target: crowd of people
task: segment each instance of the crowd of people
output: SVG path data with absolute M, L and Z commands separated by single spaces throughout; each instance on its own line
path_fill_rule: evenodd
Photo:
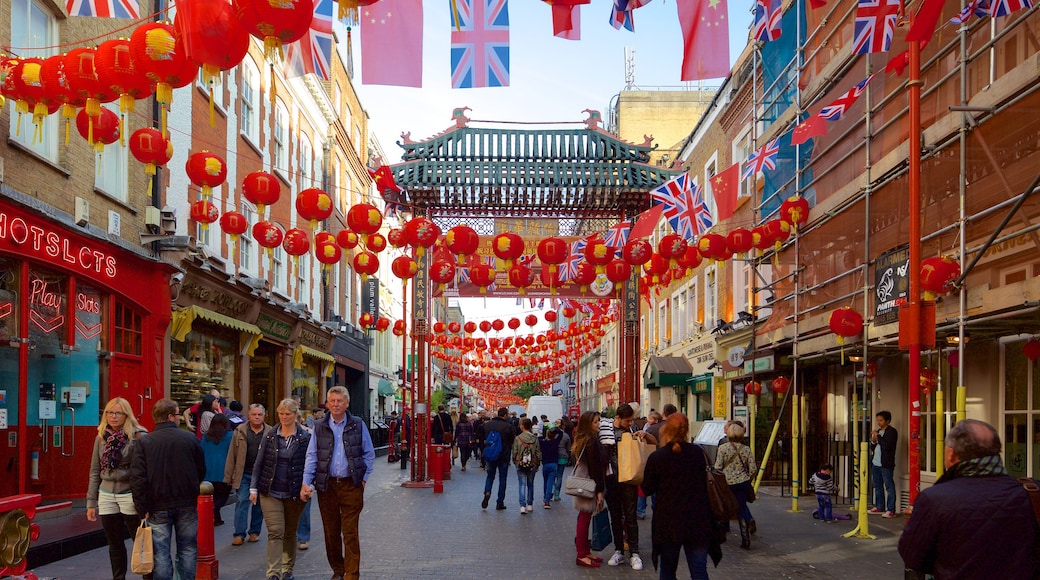
M 150 527 L 153 545 L 153 570 L 143 578 L 158 580 L 194 580 L 197 568 L 200 484 L 206 480 L 213 485 L 213 526 L 224 525 L 221 508 L 233 504 L 234 529 L 231 546 L 260 541 L 261 526 L 267 526 L 266 580 L 293 580 L 297 550 L 307 550 L 310 534 L 310 503 L 315 494 L 322 517 L 326 554 L 333 580 L 360 579 L 360 546 L 358 526 L 365 486 L 374 466 L 375 452 L 370 434 L 362 419 L 349 413 L 349 392 L 342 386 L 329 388 L 323 410 L 304 417 L 297 398 L 283 399 L 276 408 L 277 426 L 266 425 L 266 409 L 260 404 L 251 404 L 246 416 L 237 400 L 227 403 L 214 391 L 182 413 L 176 401 L 161 398 L 152 408 L 153 432 L 141 427 L 128 401 L 116 396 L 105 405 L 94 446 L 87 495 L 87 519 L 100 520 L 107 540 L 113 580 L 125 580 L 129 564 L 125 541 L 142 525 Z

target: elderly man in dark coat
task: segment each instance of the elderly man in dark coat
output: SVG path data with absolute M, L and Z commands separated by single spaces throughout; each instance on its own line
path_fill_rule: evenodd
M 1029 495 L 1020 482 L 1009 476 L 1000 458 L 1001 443 L 995 428 L 981 421 L 966 419 L 957 423 L 947 435 L 944 462 L 947 470 L 934 486 L 921 492 L 899 542 L 898 548 L 907 568 L 934 575 L 937 580 L 992 578 L 1033 578 L 1038 564 L 1034 544 L 1037 524 Z

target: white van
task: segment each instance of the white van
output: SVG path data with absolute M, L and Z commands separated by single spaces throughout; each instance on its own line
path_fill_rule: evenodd
M 549 422 L 553 422 L 563 416 L 563 401 L 561 397 L 551 396 L 533 396 L 528 399 L 526 410 L 527 416 L 530 418 L 546 416 Z

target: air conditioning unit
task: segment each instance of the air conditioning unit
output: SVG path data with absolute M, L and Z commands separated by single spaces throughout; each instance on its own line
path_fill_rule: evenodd
M 75 199 L 75 210 L 74 215 L 76 224 L 82 227 L 88 225 L 89 221 L 89 204 L 87 200 L 77 196 Z

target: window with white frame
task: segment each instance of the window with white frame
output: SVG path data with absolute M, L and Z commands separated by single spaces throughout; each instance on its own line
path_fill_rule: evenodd
M 244 233 L 240 235 L 238 240 L 239 260 L 239 267 L 243 270 L 249 273 L 256 273 L 255 256 L 255 243 L 252 238 L 251 227 L 248 227 Z M 248 224 L 254 224 L 256 220 L 256 215 L 255 211 L 251 206 L 243 203 L 240 211 Z
M 197 226 L 196 233 L 197 245 L 206 249 L 212 255 L 220 255 L 221 250 L 220 245 L 222 238 L 220 234 L 220 227 L 218 223 L 206 224 L 197 221 Z M 222 197 L 222 192 L 224 185 L 211 188 L 211 194 L 209 201 L 215 205 L 218 209 L 223 206 Z
M 30 0 L 11 0 L 11 28 L 10 45 L 18 48 L 18 56 L 47 58 L 55 53 L 54 47 L 58 44 L 58 28 L 55 17 L 45 4 Z M 58 151 L 58 127 L 61 122 L 60 115 L 50 115 L 44 118 L 40 133 L 36 131 L 31 114 L 19 114 L 15 112 L 15 99 L 9 99 L 10 139 L 51 161 L 57 161 Z
M 705 269 L 704 276 L 705 281 L 704 300 L 704 314 L 706 326 L 713 329 L 719 320 L 718 312 L 716 270 L 713 265 Z
M 288 156 L 289 141 L 290 137 L 289 132 L 289 114 L 284 104 L 279 99 L 275 107 L 273 139 L 274 167 L 287 176 L 289 171 Z
M 691 333 L 695 334 L 701 330 L 701 317 L 699 309 L 698 294 L 699 278 L 696 276 L 691 276 L 687 286 L 687 307 L 690 330 Z
M 717 151 L 711 157 L 708 163 L 705 164 L 704 171 L 704 178 L 705 184 L 703 192 L 705 201 L 713 218 L 716 223 L 719 219 L 718 210 L 712 186 L 712 179 L 717 173 Z
M 642 344 L 641 346 L 643 350 L 647 350 L 649 347 L 649 341 L 650 335 L 647 328 L 647 318 L 644 314 L 644 316 L 640 316 L 639 321 L 640 336 L 642 337 Z
M 749 306 L 753 304 L 751 300 L 752 277 L 753 273 L 750 263 L 743 263 L 734 261 L 732 271 L 733 275 L 732 286 L 732 298 L 733 312 L 736 313 L 742 311 L 751 312 Z
M 284 249 L 280 246 L 274 248 L 272 259 L 271 271 L 273 279 L 273 288 L 283 294 L 287 294 L 287 289 L 286 255 Z
M 686 315 L 687 294 L 685 288 L 672 294 L 672 315 L 671 326 L 672 328 L 671 335 L 674 341 L 678 342 L 683 340 L 689 336 Z
M 668 323 L 668 313 L 670 309 L 668 307 L 668 301 L 667 299 L 659 301 L 657 305 L 658 313 L 658 330 L 659 346 L 663 348 L 670 345 L 670 329 Z
M 743 165 L 750 155 L 752 151 L 752 138 L 750 128 L 748 128 L 733 142 L 733 159 L 740 163 L 742 172 Z M 745 179 L 741 178 L 738 190 L 738 197 L 747 197 L 753 195 L 756 181 L 756 175 Z
M 260 72 L 255 63 L 249 58 L 245 58 L 240 68 L 242 77 L 240 88 L 240 123 L 241 133 L 251 142 L 255 145 L 259 143 L 259 108 L 258 104 Z
M 306 304 L 310 303 L 310 288 L 309 283 L 312 273 L 313 262 L 311 258 L 312 254 L 309 252 L 302 255 L 297 259 L 296 272 L 296 279 L 297 300 Z
M 308 141 L 305 135 L 301 135 L 299 147 L 300 151 L 299 158 L 299 175 L 300 189 L 304 189 L 313 187 L 313 158 L 311 146 Z
M 342 91 L 340 85 L 338 81 L 334 81 L 333 91 L 333 95 L 334 107 L 339 117 L 342 118 L 343 114 L 343 100 Z
M 124 203 L 128 203 L 128 147 L 121 146 L 118 142 L 104 147 L 100 155 L 95 156 L 95 188 Z M 118 106 L 113 104 L 101 105 L 119 116 Z

